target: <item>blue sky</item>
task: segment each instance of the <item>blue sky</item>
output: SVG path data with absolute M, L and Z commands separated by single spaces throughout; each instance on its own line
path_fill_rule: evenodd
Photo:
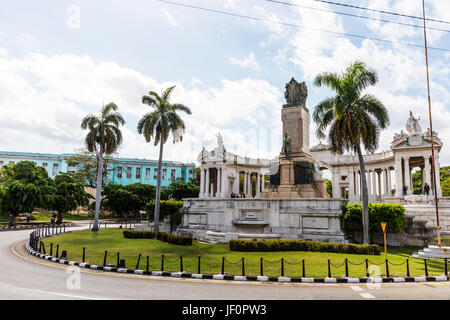
M 82 117 L 88 113 L 98 112 L 103 102 L 115 101 L 127 122 L 124 131 L 125 142 L 118 153 L 123 156 L 156 158 L 158 149 L 138 136 L 135 129 L 138 119 L 148 110 L 139 99 L 150 90 L 161 91 L 170 85 L 177 84 L 172 100 L 191 106 L 194 115 L 185 117 L 187 128 L 184 143 L 166 146 L 166 160 L 194 161 L 202 146 L 212 148 L 215 144 L 215 133 L 221 132 L 228 150 L 247 156 L 273 158 L 280 150 L 280 109 L 283 102 L 284 85 L 293 76 L 300 81 L 306 81 L 309 92 L 307 106 L 311 112 L 316 104 L 332 93 L 327 90 L 313 87 L 312 80 L 317 73 L 324 71 L 340 71 L 356 59 L 362 60 L 379 73 L 379 83 L 368 91 L 380 98 L 391 114 L 391 126 L 381 134 L 379 150 L 388 149 L 394 133 L 403 130 L 410 110 L 420 118 L 423 130 L 428 127 L 424 49 L 383 43 L 366 39 L 347 38 L 305 29 L 282 26 L 272 21 L 281 21 L 317 28 L 403 42 L 423 44 L 423 31 L 417 28 L 381 23 L 298 7 L 280 5 L 261 0 L 173 0 L 177 2 L 263 18 L 268 22 L 258 22 L 149 0 L 145 1 L 15 1 L 3 6 L 0 16 L 0 121 L 4 132 L 0 138 L 0 150 L 47 152 L 71 152 L 82 147 L 84 133 L 79 127 Z M 429 51 L 434 129 L 444 141 L 440 165 L 450 165 L 450 149 L 446 144 L 450 136 L 449 68 L 450 52 Z M 375 0 L 369 1 L 341 0 L 345 3 L 421 16 L 421 0 Z M 421 21 L 332 6 L 310 0 L 286 1 L 301 5 L 417 24 Z M 428 17 L 450 21 L 450 2 L 442 0 L 427 0 Z M 449 49 L 450 32 L 429 31 L 429 46 Z M 429 23 L 433 27 L 450 29 L 448 24 Z M 318 143 L 311 124 L 311 145 Z

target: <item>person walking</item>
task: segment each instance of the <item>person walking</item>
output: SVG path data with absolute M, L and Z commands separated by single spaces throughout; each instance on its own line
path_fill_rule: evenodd
M 54 225 L 55 223 L 56 214 L 53 214 L 51 217 L 51 225 Z
M 28 224 L 30 221 L 30 215 L 32 215 L 28 212 L 26 214 L 26 218 Z
M 429 195 L 430 189 L 430 185 L 429 187 L 428 183 L 425 183 L 424 188 L 424 194 Z

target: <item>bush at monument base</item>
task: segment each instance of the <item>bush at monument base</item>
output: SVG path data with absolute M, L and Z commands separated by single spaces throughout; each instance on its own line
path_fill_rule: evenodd
M 302 240 L 263 240 L 259 241 L 255 240 L 230 240 L 229 245 L 231 251 L 258 252 L 257 251 L 267 252 L 270 251 L 300 251 L 325 252 L 355 254 L 362 254 L 379 255 L 381 250 L 381 246 L 375 245 L 352 244 L 336 243 L 322 242 Z
M 124 237 L 130 239 L 156 239 L 173 244 L 182 245 L 192 245 L 193 238 L 188 236 L 182 236 L 174 234 L 162 232 L 144 231 L 124 230 L 123 233 Z
M 369 232 L 382 232 L 380 222 L 387 222 L 387 227 L 386 231 L 389 233 L 395 233 L 404 230 L 405 226 L 405 207 L 397 204 L 383 203 L 368 203 L 369 215 Z M 362 230 L 362 204 L 350 204 L 343 207 L 343 213 L 340 217 L 344 229 L 351 231 L 358 230 Z

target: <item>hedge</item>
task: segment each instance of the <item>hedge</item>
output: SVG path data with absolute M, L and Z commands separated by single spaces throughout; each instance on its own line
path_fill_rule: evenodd
M 254 240 L 230 240 L 229 245 L 231 251 L 257 252 L 258 251 L 268 252 L 273 251 L 301 251 L 324 252 L 356 254 L 362 254 L 379 255 L 382 249 L 380 246 L 376 245 L 354 244 L 335 243 L 301 240 L 260 240 L 262 241 Z
M 369 232 L 382 232 L 380 222 L 387 222 L 387 232 L 394 233 L 404 230 L 405 226 L 405 207 L 397 204 L 383 203 L 368 203 L 369 215 Z M 362 204 L 350 204 L 343 207 L 343 213 L 340 217 L 344 229 L 349 230 L 362 230 Z
M 184 236 L 163 232 L 143 231 L 127 230 L 123 230 L 123 234 L 125 238 L 134 239 L 156 239 L 173 244 L 182 245 L 192 245 L 193 241 L 193 238 L 189 236 Z

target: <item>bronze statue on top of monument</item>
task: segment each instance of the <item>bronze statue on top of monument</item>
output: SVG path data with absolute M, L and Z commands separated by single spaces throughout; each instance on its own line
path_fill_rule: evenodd
M 292 107 L 303 106 L 305 107 L 307 95 L 308 95 L 308 91 L 305 82 L 300 83 L 295 80 L 293 76 L 288 84 L 287 82 L 285 87 L 286 89 L 285 94 L 286 104 L 283 105 L 283 108 Z

